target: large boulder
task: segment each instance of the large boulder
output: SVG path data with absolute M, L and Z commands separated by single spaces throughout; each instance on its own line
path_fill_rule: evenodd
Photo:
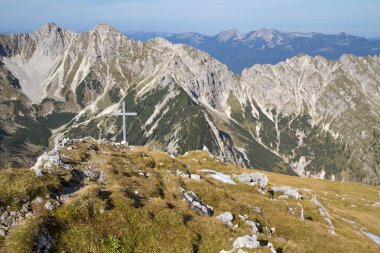
M 263 191 L 267 185 L 269 181 L 267 176 L 261 173 L 243 173 L 239 175 L 234 174 L 233 177 L 236 179 L 240 182 L 246 184 L 254 185 L 258 185 Z
M 233 227 L 233 223 L 232 222 L 234 218 L 233 219 L 233 214 L 230 212 L 226 212 L 224 213 L 223 213 L 217 216 L 216 219 L 217 219 L 223 223 L 227 226 L 229 227 Z
M 244 235 L 246 236 L 239 237 L 234 241 L 233 246 L 234 249 L 248 248 L 249 249 L 256 248 L 260 247 L 260 244 L 258 240 L 256 235 Z

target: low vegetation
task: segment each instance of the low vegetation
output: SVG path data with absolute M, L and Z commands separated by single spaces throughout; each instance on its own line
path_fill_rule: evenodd
M 255 186 L 240 183 L 228 184 L 211 177 L 204 169 L 210 169 L 228 175 L 259 172 L 251 169 L 243 169 L 224 162 L 204 151 L 193 151 L 177 158 L 145 147 L 130 147 L 84 138 L 58 149 L 61 164 L 52 164 L 42 169 L 43 175 L 38 177 L 30 169 L 6 169 L 0 171 L 0 215 L 6 210 L 18 210 L 24 203 L 31 202 L 33 215 L 21 221 L 7 232 L 5 237 L 0 236 L 0 252 L 32 252 L 47 250 L 51 252 L 218 252 L 222 250 L 231 250 L 234 239 L 251 233 L 251 228 L 238 217 L 243 215 L 260 224 L 262 230 L 256 234 L 261 246 L 255 249 L 244 249 L 250 252 L 270 252 L 266 242 L 271 242 L 277 252 L 379 252 L 380 247 L 363 233 L 362 229 L 380 236 L 380 214 L 378 205 L 380 188 L 361 184 L 335 182 L 289 176 L 259 171 L 268 177 L 269 183 L 262 194 Z M 192 210 L 184 200 L 180 188 L 195 192 L 204 203 L 213 207 L 214 214 L 210 216 Z M 298 189 L 304 199 L 279 199 L 278 194 L 270 195 L 270 186 L 289 186 Z M 331 215 L 336 236 L 328 231 L 328 225 L 317 208 L 310 200 L 314 195 Z M 232 212 L 234 227 L 227 227 L 215 217 L 224 212 Z M 301 220 L 299 203 L 303 206 L 305 220 Z M 183 175 L 200 175 L 200 181 Z M 46 201 L 52 202 L 54 207 L 46 208 Z M 41 238 L 48 242 L 41 248 Z M 43 202 L 32 201 L 38 197 L 42 198 Z M 266 228 L 276 228 L 270 231 Z

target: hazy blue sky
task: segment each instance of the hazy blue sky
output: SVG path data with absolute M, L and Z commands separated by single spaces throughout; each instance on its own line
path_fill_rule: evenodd
M 44 24 L 51 21 L 70 30 L 81 31 L 92 29 L 98 23 L 107 21 L 123 31 L 135 31 L 139 30 L 152 31 L 184 32 L 193 31 L 208 34 L 215 34 L 221 31 L 235 28 L 243 32 L 256 30 L 262 27 L 273 28 L 284 31 L 311 31 L 327 33 L 333 33 L 346 32 L 367 37 L 380 37 L 380 0 L 194 0 L 188 1 L 176 0 L 59 0 L 0 0 L 0 32 L 24 32 L 36 30 Z

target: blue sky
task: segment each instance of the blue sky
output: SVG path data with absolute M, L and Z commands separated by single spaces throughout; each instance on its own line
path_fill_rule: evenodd
M 34 31 L 46 23 L 54 22 L 61 26 L 74 31 L 84 31 L 92 29 L 97 23 L 108 22 L 123 31 L 152 31 L 185 32 L 192 31 L 212 35 L 224 30 L 235 29 L 245 32 L 256 30 L 263 27 L 276 29 L 288 32 L 292 31 L 334 33 L 344 32 L 367 37 L 380 37 L 380 0 L 195 0 L 189 1 L 175 0 L 56 0 L 0 0 L 0 32 L 25 32 Z

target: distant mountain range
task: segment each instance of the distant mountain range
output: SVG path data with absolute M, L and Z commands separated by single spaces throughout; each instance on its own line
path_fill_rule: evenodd
M 164 38 L 173 43 L 179 43 L 188 45 L 209 53 L 213 57 L 226 64 L 233 71 L 238 74 L 242 72 L 244 68 L 248 68 L 255 64 L 275 64 L 303 53 L 312 56 L 320 55 L 331 60 L 337 60 L 344 54 L 352 54 L 359 56 L 375 55 L 380 54 L 380 39 L 368 39 L 343 33 L 336 34 L 336 35 L 317 33 L 304 33 L 296 32 L 288 33 L 270 29 L 262 28 L 262 29 L 243 34 L 236 30 L 231 30 L 222 32 L 214 36 L 209 36 L 197 33 L 183 33 L 147 32 L 123 32 L 130 38 L 144 42 L 152 38 L 159 37 Z

